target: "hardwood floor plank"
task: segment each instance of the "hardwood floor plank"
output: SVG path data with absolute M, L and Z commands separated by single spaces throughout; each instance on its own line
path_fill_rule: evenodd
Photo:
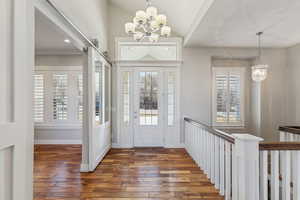
M 94 173 L 80 173 L 81 149 L 81 145 L 35 145 L 35 152 L 34 185 L 34 200 L 159 200 L 163 199 L 182 200 L 188 199 L 211 200 L 223 200 L 219 193 L 210 182 L 202 170 L 200 170 L 184 149 L 145 148 L 127 149 L 111 149 L 110 151 Z

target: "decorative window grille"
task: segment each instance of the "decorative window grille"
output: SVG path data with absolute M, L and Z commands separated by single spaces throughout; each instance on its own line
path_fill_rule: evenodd
M 244 87 L 244 68 L 239 67 L 235 68 L 219 67 L 213 69 L 213 114 L 214 122 L 213 120 L 215 126 L 244 126 L 244 91 L 243 93 Z
M 44 75 L 42 74 L 36 74 L 33 76 L 34 82 L 34 92 L 33 96 L 34 104 L 34 121 L 37 122 L 43 122 L 44 120 Z
M 123 90 L 123 120 L 124 124 L 129 125 L 130 119 L 130 72 L 126 71 L 127 72 L 123 72 Z
M 175 78 L 176 73 L 174 72 L 168 72 L 167 74 L 168 88 L 167 92 L 168 98 L 168 124 L 169 126 L 173 126 L 174 125 L 175 115 L 175 86 L 176 76 Z
M 53 119 L 56 120 L 67 120 L 68 116 L 68 75 L 66 74 L 53 74 Z

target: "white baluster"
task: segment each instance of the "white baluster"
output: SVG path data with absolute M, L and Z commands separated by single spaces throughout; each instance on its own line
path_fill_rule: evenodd
M 220 194 L 223 195 L 225 194 L 225 162 L 224 155 L 225 157 L 224 144 L 224 140 L 220 138 L 220 146 L 219 150 L 220 154 Z
M 207 143 L 208 143 L 207 139 L 207 135 L 205 130 L 203 128 L 202 132 L 204 140 L 203 149 L 204 151 L 203 152 L 204 168 L 204 173 L 207 174 Z
M 274 200 L 279 200 L 279 152 L 277 151 L 271 151 L 271 199 Z
M 261 151 L 260 154 L 260 200 L 268 200 L 268 151 Z
M 282 153 L 281 151 L 282 166 L 281 171 L 282 169 L 282 200 L 290 200 L 291 198 L 291 184 L 290 186 L 291 180 L 291 156 L 290 151 L 283 151 Z
M 293 152 L 293 184 L 293 200 L 300 200 L 300 151 L 297 151 Z
M 214 185 L 215 181 L 215 158 L 214 160 L 215 156 L 215 148 L 214 150 L 215 142 L 215 137 L 212 133 L 211 136 L 211 171 L 210 169 L 211 173 L 211 181 Z
M 201 148 L 200 143 L 200 134 L 199 127 L 196 127 L 196 141 L 197 147 L 196 145 L 197 153 L 197 162 L 199 167 L 201 168 L 201 161 L 200 163 L 201 157 L 201 150 L 200 146 Z
M 231 200 L 231 189 L 232 185 L 231 180 L 232 176 L 231 178 L 231 155 L 232 157 L 231 150 L 231 144 L 227 141 L 225 141 L 225 200 Z
M 220 149 L 220 138 L 216 136 L 215 139 L 215 162 L 214 160 L 215 164 L 215 173 L 214 171 L 215 177 L 215 187 L 218 189 L 220 189 L 220 153 L 219 155 Z
M 211 175 L 212 164 L 211 160 L 212 154 L 212 149 L 211 151 L 212 145 L 212 137 L 210 136 L 212 136 L 207 130 L 208 138 L 208 153 L 207 151 L 208 155 L 208 173 L 207 171 L 208 178 L 212 179 L 211 178 L 212 173 Z

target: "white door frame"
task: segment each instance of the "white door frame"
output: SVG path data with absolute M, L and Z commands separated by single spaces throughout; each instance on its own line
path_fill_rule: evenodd
M 0 13 L 0 23 L 1 27 L 0 36 L 0 41 L 1 45 L 0 52 L 0 122 L 0 199 L 11 200 L 33 200 L 33 130 L 32 107 L 32 96 L 33 80 L 32 76 L 34 63 L 34 5 L 32 0 L 1 0 Z
M 118 148 L 134 148 L 134 126 L 131 122 L 128 127 L 124 129 L 124 125 L 122 122 L 123 117 L 122 114 L 122 100 L 121 96 L 122 92 L 122 84 L 121 80 L 122 72 L 127 71 L 133 74 L 136 68 L 146 69 L 148 68 L 153 69 L 157 68 L 162 70 L 163 72 L 170 71 L 176 71 L 177 76 L 176 85 L 177 85 L 176 90 L 177 95 L 176 96 L 176 110 L 175 114 L 176 118 L 175 121 L 176 125 L 173 127 L 168 127 L 165 120 L 163 128 L 164 139 L 164 143 L 163 147 L 170 148 L 178 148 L 182 147 L 180 140 L 180 118 L 181 114 L 180 107 L 180 70 L 181 62 L 167 62 L 150 61 L 146 62 L 119 62 L 117 66 L 117 94 L 118 98 L 117 103 L 117 134 L 116 139 L 118 142 L 113 144 L 113 147 Z M 134 110 L 132 105 L 130 108 L 130 120 L 134 118 L 133 114 Z M 133 97 L 131 94 L 130 101 L 133 102 Z M 134 85 L 130 88 L 131 92 L 134 88 Z M 166 110 L 166 105 L 164 111 L 165 114 Z M 171 135 L 172 131 L 175 134 Z
M 154 44 L 146 41 L 140 42 L 135 42 L 132 38 L 126 37 L 119 37 L 115 39 L 115 59 L 114 63 L 116 67 L 115 71 L 116 75 L 116 82 L 115 95 L 117 100 L 116 103 L 116 107 L 114 119 L 116 121 L 113 132 L 114 137 L 113 142 L 113 147 L 120 148 L 132 148 L 133 146 L 132 127 L 131 123 L 125 128 L 122 120 L 121 111 L 121 99 L 120 95 L 121 89 L 121 71 L 126 70 L 132 73 L 134 67 L 161 67 L 165 69 L 177 69 L 177 90 L 176 117 L 175 121 L 176 125 L 172 127 L 168 125 L 165 129 L 165 142 L 164 147 L 168 147 L 173 148 L 182 147 L 180 129 L 181 125 L 180 102 L 180 68 L 182 64 L 182 38 L 175 37 L 169 38 L 161 38 L 159 42 Z M 135 46 L 143 46 L 147 45 L 164 46 L 169 45 L 176 46 L 176 60 L 156 60 L 146 61 L 136 60 L 134 61 L 122 60 L 121 52 L 121 48 L 123 45 L 128 46 L 134 45 Z M 133 110 L 130 110 L 130 113 L 133 113 Z M 134 116 L 130 116 L 131 120 Z M 172 134 L 173 131 L 176 134 Z

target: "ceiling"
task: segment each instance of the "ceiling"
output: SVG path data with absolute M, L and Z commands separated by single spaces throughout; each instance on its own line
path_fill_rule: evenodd
M 215 0 L 203 18 L 189 38 L 186 38 L 185 42 L 185 46 L 213 46 L 217 47 L 221 46 L 230 47 L 253 47 L 257 45 L 256 32 L 264 31 L 263 40 L 263 47 L 287 47 L 292 46 L 300 42 L 300 27 L 297 22 L 300 18 L 300 0 Z
M 64 41 L 65 39 L 69 39 L 67 35 L 56 25 L 50 21 L 47 17 L 37 10 L 36 9 L 35 16 L 35 48 L 36 54 L 49 54 L 53 55 L 53 54 L 57 55 L 64 54 L 78 54 L 81 52 L 78 50 L 71 44 L 73 43 L 65 43 Z
M 198 13 L 198 12 L 202 5 L 206 0 L 176 0 L 178 1 L 170 0 L 152 0 L 152 5 L 158 8 L 159 13 L 167 15 L 168 23 L 172 28 L 174 32 L 180 36 L 186 35 L 189 31 Z M 132 14 L 133 18 L 134 17 L 136 10 L 146 10 L 146 0 L 108 0 L 113 4 L 119 7 Z

